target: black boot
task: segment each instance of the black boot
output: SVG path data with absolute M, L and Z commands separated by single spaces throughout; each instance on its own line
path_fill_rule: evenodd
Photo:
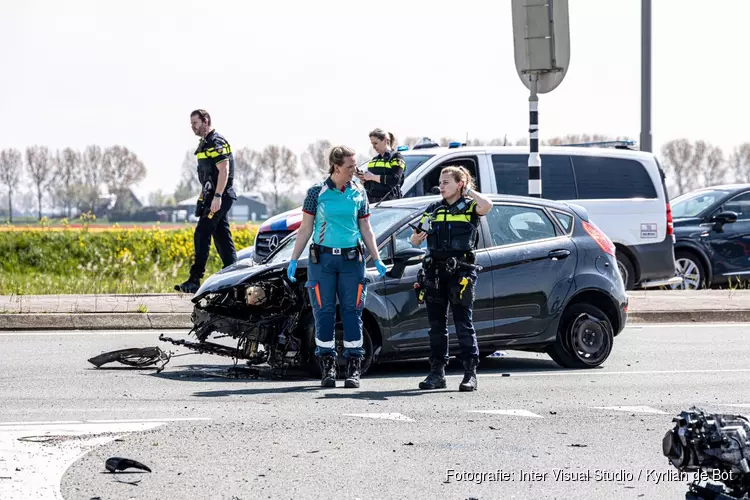
M 446 387 L 445 372 L 445 368 L 446 364 L 444 360 L 431 358 L 430 359 L 431 370 L 427 376 L 419 385 L 419 389 L 433 389 L 444 388 Z
M 324 387 L 335 387 L 337 374 L 336 360 L 333 355 L 328 355 L 321 357 L 320 362 L 322 375 L 321 386 Z
M 175 285 L 174 289 L 179 292 L 186 293 L 190 293 L 195 294 L 199 290 L 200 286 L 200 280 L 191 276 L 188 280 L 181 284 Z
M 476 371 L 479 361 L 477 358 L 472 358 L 463 361 L 463 364 L 465 371 L 464 377 L 462 381 L 459 386 L 459 391 L 464 392 L 477 390 L 477 382 Z
M 360 386 L 361 367 L 362 359 L 360 358 L 347 358 L 347 376 L 345 382 L 345 388 L 359 388 Z

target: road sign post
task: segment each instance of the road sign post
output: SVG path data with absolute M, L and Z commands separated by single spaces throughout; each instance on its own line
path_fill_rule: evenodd
M 570 45 L 568 11 L 568 0 L 512 0 L 512 14 L 515 58 L 516 69 L 523 83 L 530 90 L 529 103 L 529 124 L 528 195 L 534 197 L 542 197 L 541 158 L 539 154 L 538 117 L 538 94 L 550 92 L 561 83 L 568 69 L 570 54 Z

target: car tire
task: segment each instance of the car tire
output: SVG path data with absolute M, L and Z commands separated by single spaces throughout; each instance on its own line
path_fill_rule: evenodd
M 600 366 L 610 355 L 614 341 L 614 334 L 611 321 L 603 311 L 593 305 L 584 303 L 575 303 L 567 308 L 562 315 L 555 343 L 548 347 L 547 353 L 557 364 L 565 368 L 594 368 Z
M 675 264 L 676 276 L 683 276 L 683 283 L 678 285 L 671 285 L 671 289 L 682 290 L 696 290 L 706 287 L 706 277 L 704 267 L 697 255 L 692 252 L 683 250 L 678 250 L 675 254 Z M 686 275 L 691 277 L 689 286 L 685 283 L 685 279 Z
M 616 251 L 616 257 L 618 269 L 623 279 L 626 290 L 632 290 L 635 286 L 635 270 L 630 258 L 620 251 Z
M 314 319 L 310 318 L 306 323 L 304 329 L 305 338 L 304 343 L 302 365 L 306 372 L 313 378 L 320 379 L 322 375 L 319 359 L 315 355 L 316 344 L 315 339 L 315 330 Z M 363 324 L 363 346 L 365 349 L 365 353 L 361 368 L 361 374 L 364 375 L 369 371 L 372 365 L 374 348 L 371 336 L 367 328 L 366 324 Z M 343 356 L 343 330 L 337 326 L 335 332 L 338 367 L 337 374 L 338 378 L 345 378 L 346 372 L 346 361 Z

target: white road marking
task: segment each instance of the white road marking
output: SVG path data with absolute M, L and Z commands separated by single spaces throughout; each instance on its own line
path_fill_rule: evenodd
M 497 414 L 501 415 L 518 416 L 530 417 L 539 418 L 543 418 L 542 416 L 534 413 L 527 410 L 519 409 L 510 409 L 504 410 L 469 410 L 469 412 L 478 413 Z
M 750 408 L 750 404 L 722 404 L 720 406 L 740 407 L 743 408 Z
M 405 421 L 412 421 L 414 420 L 399 413 L 365 413 L 361 414 L 344 414 L 344 416 L 352 416 L 369 418 L 382 419 L 394 420 Z
M 711 373 L 750 373 L 750 368 L 738 368 L 736 369 L 708 369 L 686 370 L 667 370 L 619 371 L 587 370 L 569 371 L 557 370 L 530 372 L 483 373 L 478 374 L 480 378 L 497 377 L 507 377 L 511 378 L 524 377 L 553 376 L 593 376 L 616 375 L 644 375 L 667 374 L 688 374 Z M 454 375 L 448 375 L 445 377 L 462 377 L 461 373 Z
M 0 497 L 4 500 L 21 500 L 41 498 L 59 500 L 64 500 L 59 487 L 65 471 L 80 458 L 95 448 L 115 440 L 119 433 L 138 432 L 153 429 L 175 420 L 211 420 L 203 418 L 159 419 L 116 421 L 87 421 L 5 422 L 0 424 L 0 479 Z
M 29 330 L 6 332 L 0 332 L 0 337 L 44 336 L 76 336 L 99 335 L 109 336 L 110 335 L 126 336 L 147 335 L 154 336 L 157 343 L 159 334 L 163 333 L 174 336 L 179 335 L 184 335 L 189 333 L 189 329 L 155 329 L 151 330 L 61 330 L 57 331 L 43 330 Z
M 43 336 L 119 335 L 155 335 L 158 339 L 158 334 L 167 332 L 176 335 L 183 333 L 188 333 L 190 329 L 150 329 L 146 330 L 62 330 L 58 331 L 40 330 L 27 330 L 7 332 L 0 332 L 0 337 Z M 638 323 L 627 325 L 624 330 L 663 329 L 682 329 L 686 328 L 701 329 L 712 329 L 722 327 L 727 327 L 736 329 L 745 328 L 750 329 L 750 323 L 725 322 L 719 323 L 720 322 L 712 323 L 704 322 L 702 323 Z
M 651 407 L 645 406 L 610 406 L 608 407 L 590 407 L 593 409 L 603 409 L 620 411 L 633 412 L 648 413 L 663 414 L 668 413 Z
M 750 323 L 734 322 L 697 322 L 695 323 L 635 323 L 626 325 L 625 330 L 648 329 L 657 328 L 661 329 L 666 328 L 696 328 L 711 329 L 719 327 L 744 328 L 750 328 Z

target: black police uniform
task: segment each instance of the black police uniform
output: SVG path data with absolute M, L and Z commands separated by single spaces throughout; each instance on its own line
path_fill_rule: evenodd
M 176 286 L 176 289 L 184 291 L 197 291 L 197 286 L 204 275 L 212 238 L 225 268 L 236 261 L 236 252 L 227 215 L 237 196 L 233 187 L 235 164 L 230 143 L 213 129 L 205 138 L 201 139 L 195 153 L 198 163 L 198 174 L 202 189 L 198 201 L 195 214 L 199 218 L 194 235 L 195 261 L 190 271 L 190 278 L 185 284 Z M 219 171 L 216 165 L 225 160 L 229 160 L 229 170 L 227 182 L 221 196 L 221 206 L 218 212 L 211 214 L 210 209 L 219 179 Z
M 449 205 L 444 199 L 429 206 L 421 219 L 419 228 L 428 232 L 427 242 L 428 254 L 419 273 L 417 291 L 419 300 L 425 301 L 430 326 L 431 372 L 420 385 L 421 389 L 445 388 L 444 369 L 449 360 L 448 329 L 448 309 L 449 303 L 452 311 L 460 350 L 459 358 L 463 361 L 466 376 L 458 388 L 463 391 L 476 389 L 476 369 L 479 357 L 478 343 L 472 317 L 477 274 L 475 263 L 475 251 L 478 239 L 478 229 L 480 218 L 475 201 L 466 196 Z
M 365 189 L 367 193 L 369 202 L 374 203 L 380 201 L 387 196 L 387 200 L 394 199 L 398 199 L 402 197 L 401 189 L 403 184 L 405 169 L 405 162 L 400 152 L 391 150 L 376 156 L 368 163 L 368 169 L 370 173 L 380 176 L 380 182 L 370 181 L 365 181 Z

